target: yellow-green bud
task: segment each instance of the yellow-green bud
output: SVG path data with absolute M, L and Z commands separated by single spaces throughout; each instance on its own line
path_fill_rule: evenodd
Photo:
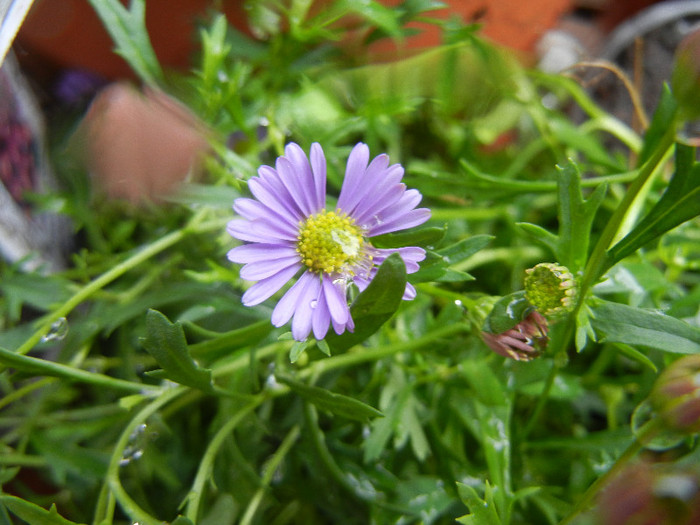
M 544 316 L 553 316 L 570 311 L 573 307 L 577 290 L 575 278 L 566 267 L 555 263 L 540 263 L 534 267 L 526 270 L 524 283 L 526 299 Z

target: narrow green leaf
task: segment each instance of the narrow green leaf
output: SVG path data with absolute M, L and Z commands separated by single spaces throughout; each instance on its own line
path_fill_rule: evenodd
M 422 247 L 435 246 L 442 240 L 446 232 L 446 227 L 429 227 L 402 232 L 385 234 L 371 238 L 373 245 L 378 248 L 397 248 L 407 246 L 418 246 Z
M 52 505 L 49 511 L 35 504 L 12 495 L 2 494 L 0 497 L 0 501 L 10 512 L 26 522 L 35 525 L 78 525 L 74 522 L 66 519 L 59 515 L 54 505 Z
M 289 357 L 291 363 L 296 363 L 300 357 L 304 354 L 309 343 L 308 341 L 295 341 L 290 350 Z
M 145 0 L 131 0 L 129 8 L 125 8 L 118 0 L 90 0 L 90 3 L 97 13 L 106 29 L 115 43 L 115 51 L 123 57 L 144 82 L 155 85 L 163 78 L 163 74 L 149 38 L 145 23 Z
M 71 366 L 39 358 L 23 355 L 4 349 L 0 347 L 0 363 L 7 366 L 30 374 L 51 376 L 73 381 L 91 384 L 104 388 L 112 388 L 132 392 L 136 391 L 140 392 L 154 387 L 136 382 L 111 377 L 106 375 L 75 368 Z
M 559 240 L 558 236 L 552 233 L 538 225 L 530 223 L 515 223 L 519 227 L 535 240 L 545 245 L 551 250 L 553 255 L 557 255 L 558 246 Z
M 651 122 L 644 137 L 643 146 L 638 159 L 638 166 L 642 166 L 650 158 L 668 130 L 676 127 L 676 118 L 678 109 L 677 104 L 668 86 L 664 85 L 659 102 Z
M 676 144 L 676 169 L 664 193 L 656 204 L 631 232 L 607 252 L 613 264 L 633 253 L 641 247 L 686 221 L 700 215 L 700 163 L 694 162 L 695 156 L 695 148 L 680 144 Z
M 206 392 L 213 392 L 211 371 L 199 367 L 190 356 L 183 329 L 180 323 L 171 323 L 167 317 L 156 310 L 149 310 L 146 319 L 147 334 L 143 341 L 143 345 L 147 352 L 152 355 L 162 368 L 149 374 L 158 377 L 164 377 L 177 383 L 199 389 Z
M 351 397 L 335 393 L 319 387 L 304 384 L 289 377 L 277 375 L 276 377 L 277 381 L 288 386 L 291 390 L 311 403 L 321 410 L 325 411 L 350 419 L 365 422 L 372 418 L 384 416 L 381 412 L 373 407 Z
M 352 305 L 350 311 L 355 324 L 355 332 L 346 332 L 339 336 L 335 334 L 329 334 L 325 339 L 333 352 L 338 353 L 364 341 L 393 316 L 401 303 L 406 285 L 406 275 L 405 264 L 398 253 L 394 253 L 385 260 L 378 270 L 376 275 L 368 287 L 360 294 Z
M 476 235 L 458 242 L 452 245 L 437 251 L 438 254 L 442 256 L 447 263 L 451 265 L 458 263 L 468 258 L 485 247 L 494 237 L 489 235 Z
M 645 347 L 673 353 L 688 354 L 700 353 L 700 330 L 676 318 L 648 310 L 605 301 L 601 301 L 591 307 L 593 316 L 590 322 L 596 331 L 604 335 L 604 341 Z

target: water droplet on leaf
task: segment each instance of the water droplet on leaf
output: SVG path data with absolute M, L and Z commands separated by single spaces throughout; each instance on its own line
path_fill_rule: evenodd
M 66 317 L 61 317 L 52 323 L 52 324 L 48 332 L 42 337 L 41 341 L 44 342 L 59 341 L 63 340 L 66 336 L 69 328 Z

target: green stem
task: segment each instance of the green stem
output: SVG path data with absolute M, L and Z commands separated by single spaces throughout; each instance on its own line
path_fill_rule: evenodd
M 199 216 L 194 216 L 191 220 L 189 225 L 180 230 L 174 231 L 142 249 L 92 281 L 80 289 L 62 305 L 42 319 L 40 327 L 14 352 L 23 356 L 37 345 L 50 330 L 53 323 L 60 319 L 65 317 L 76 307 L 96 292 L 153 256 L 175 245 L 191 233 L 198 233 L 217 228 L 221 226 L 220 220 L 202 224 Z
M 521 436 L 520 435 L 521 442 L 525 442 L 530 433 L 538 421 L 541 414 L 548 399 L 556 377 L 558 372 L 558 368 L 554 362 L 553 363 L 547 377 L 542 391 L 539 396 L 535 407 L 525 427 Z
M 163 393 L 156 399 L 142 409 L 129 423 L 124 429 L 113 450 L 106 476 L 106 482 L 116 500 L 132 520 L 143 525 L 162 525 L 163 521 L 152 516 L 144 510 L 130 497 L 121 484 L 119 477 L 119 472 L 123 455 L 131 437 L 139 426 L 166 404 L 188 390 L 186 387 L 177 387 Z M 96 515 L 95 522 L 101 522 Z
M 0 363 L 25 371 L 29 371 L 37 375 L 46 375 L 91 384 L 96 386 L 138 393 L 149 391 L 159 391 L 159 387 L 111 377 L 103 374 L 89 372 L 59 363 L 38 358 L 22 355 L 0 348 Z
M 430 344 L 439 339 L 450 337 L 462 332 L 467 332 L 471 329 L 469 324 L 458 323 L 444 326 L 418 338 L 408 341 L 369 349 L 364 347 L 361 352 L 350 352 L 314 362 L 306 368 L 300 371 L 298 375 L 299 378 L 316 377 L 336 369 L 350 367 L 377 360 L 402 352 L 413 351 Z
M 240 521 L 240 525 L 250 525 L 260 504 L 265 491 L 282 461 L 298 438 L 300 433 L 299 426 L 294 426 L 287 435 L 276 452 L 265 466 L 265 471 L 262 478 L 262 482 L 263 486 L 258 490 L 249 503 L 243 516 Z
M 206 482 L 209 481 L 215 458 L 218 452 L 227 436 L 232 433 L 235 428 L 241 420 L 262 403 L 266 396 L 257 396 L 259 397 L 241 409 L 219 429 L 211 440 L 202 458 L 191 489 L 186 498 L 187 504 L 185 516 L 194 523 L 198 523 L 198 517 L 201 498 L 204 492 Z
M 584 303 L 587 293 L 593 285 L 609 268 L 611 264 L 607 251 L 618 232 L 630 207 L 633 203 L 651 175 L 655 172 L 658 166 L 666 157 L 669 151 L 673 147 L 675 138 L 675 129 L 670 128 L 661 140 L 659 145 L 646 163 L 642 165 L 636 178 L 629 187 L 619 205 L 608 222 L 596 244 L 585 268 L 578 296 L 577 303 L 571 318 L 575 320 L 576 314 Z

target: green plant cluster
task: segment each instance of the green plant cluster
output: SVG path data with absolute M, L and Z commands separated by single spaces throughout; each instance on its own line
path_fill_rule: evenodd
M 572 77 L 532 71 L 479 37 L 478 27 L 430 17 L 440 1 L 406 0 L 391 10 L 374 1 L 337 0 L 320 9 L 310 0 L 248 1 L 254 39 L 236 31 L 217 13 L 202 21 L 199 53 L 189 74 L 163 71 L 151 47 L 144 23 L 145 0 L 90 0 L 122 55 L 143 82 L 178 97 L 213 131 L 205 179 L 185 185 L 167 204 L 136 210 L 94 195 L 85 174 L 65 159 L 61 143 L 53 151 L 64 189 L 37 202 L 72 218 L 77 242 L 67 270 L 56 274 L 26 273 L 19 266 L 0 262 L 0 524 L 65 525 L 76 523 L 153 525 L 454 523 L 475 525 L 598 523 L 597 493 L 644 448 L 668 466 L 700 460 L 695 436 L 666 430 L 653 410 L 641 413 L 658 375 L 683 354 L 700 354 L 700 168 L 694 147 L 686 143 L 674 94 L 667 88 L 648 127 L 638 132 L 601 108 Z M 234 198 L 247 194 L 246 182 L 261 164 L 271 164 L 291 139 L 307 151 L 312 142 L 321 142 L 329 161 L 329 191 L 339 191 L 348 151 L 360 140 L 405 166 L 407 186 L 420 190 L 433 215 L 426 227 L 377 239 L 377 247 L 422 245 L 429 253 L 419 272 L 407 276 L 419 291 L 414 301 L 400 301 L 407 277 L 399 257 L 388 257 L 371 286 L 353 301 L 356 332 L 300 344 L 269 322 L 271 303 L 248 309 L 239 300 L 247 284 L 225 255 L 235 242 L 224 232 Z M 543 261 L 565 266 L 577 282 L 572 306 L 549 321 L 548 345 L 540 357 L 526 362 L 503 358 L 484 344 L 482 329 L 496 335 L 516 329 L 532 310 L 523 293 L 525 270 Z M 401 60 L 368 64 L 363 50 L 383 38 L 402 48 L 416 19 L 440 27 L 443 45 Z M 586 117 L 573 120 L 574 106 Z

